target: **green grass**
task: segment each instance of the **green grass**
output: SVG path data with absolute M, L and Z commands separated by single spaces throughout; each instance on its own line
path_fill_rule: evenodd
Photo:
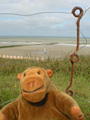
M 59 90 L 65 91 L 68 86 L 70 82 L 71 72 L 71 65 L 69 59 L 61 60 L 55 60 L 51 61 L 49 58 L 47 61 L 41 61 L 23 60 L 5 59 L 0 59 L 0 104 L 12 99 L 17 98 L 19 94 L 19 82 L 16 78 L 17 74 L 22 72 L 27 68 L 33 66 L 39 66 L 44 68 L 45 69 L 52 69 L 54 74 L 53 75 L 51 79 L 55 84 Z M 90 102 L 88 102 L 84 100 L 83 99 L 85 99 L 89 101 L 90 101 L 90 56 L 84 56 L 86 57 L 80 56 L 80 60 L 79 62 L 75 64 L 75 69 L 73 83 L 71 89 L 74 93 L 73 98 L 77 101 L 83 112 L 85 116 L 85 120 L 90 120 Z M 5 105 L 1 105 L 0 108 L 1 108 Z M 74 95 L 78 95 L 80 97 L 78 97 Z M 80 98 L 84 98 L 82 99 Z

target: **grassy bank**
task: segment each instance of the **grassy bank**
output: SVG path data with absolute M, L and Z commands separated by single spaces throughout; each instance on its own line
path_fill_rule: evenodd
M 69 60 L 67 59 L 59 61 L 60 60 L 50 61 L 52 60 L 42 61 L 36 61 L 24 60 L 4 59 L 0 59 L 0 104 L 17 97 L 19 94 L 19 82 L 16 78 L 17 74 L 22 72 L 27 68 L 31 66 L 39 66 L 44 68 L 45 69 L 52 69 L 54 74 L 52 78 L 50 79 L 54 82 L 58 89 L 65 91 L 70 82 L 71 70 L 71 65 Z M 74 77 L 73 84 L 71 88 L 74 92 L 73 98 L 77 101 L 80 106 L 82 110 L 85 115 L 85 120 L 90 120 L 90 102 L 87 102 L 90 101 L 90 56 L 84 57 L 81 56 L 79 62 L 75 64 L 75 72 Z M 0 109 L 1 108 L 5 105 L 0 105 Z M 80 97 L 78 97 L 74 95 L 78 95 Z M 84 99 L 88 100 L 88 101 L 82 100 Z

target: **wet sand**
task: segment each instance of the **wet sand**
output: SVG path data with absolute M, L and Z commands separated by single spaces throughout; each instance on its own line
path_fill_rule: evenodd
M 64 59 L 62 58 L 68 57 L 75 51 L 76 47 L 69 46 L 53 45 L 31 45 L 27 46 L 16 47 L 8 48 L 1 48 L 0 51 L 0 55 L 4 55 L 19 56 L 33 57 L 46 58 L 44 59 L 51 58 L 55 58 L 53 59 L 57 58 Z M 85 47 L 81 49 L 80 49 L 78 53 L 80 55 L 90 55 L 90 47 Z

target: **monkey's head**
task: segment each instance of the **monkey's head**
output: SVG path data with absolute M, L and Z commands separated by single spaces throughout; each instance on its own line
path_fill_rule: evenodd
M 44 99 L 44 98 L 48 91 L 49 87 L 49 86 L 51 82 L 50 78 L 52 77 L 53 73 L 49 68 L 49 70 L 45 70 L 39 67 L 33 67 L 26 69 L 24 72 L 17 75 L 17 79 L 21 81 L 20 82 L 21 93 L 26 100 L 30 102 L 34 102 L 32 103 L 38 102 Z

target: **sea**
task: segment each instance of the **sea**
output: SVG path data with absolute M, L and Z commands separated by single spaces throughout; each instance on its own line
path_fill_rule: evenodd
M 1 47 L 6 46 L 11 46 L 26 45 L 53 45 L 51 44 L 55 45 L 68 46 L 76 46 L 77 44 L 77 38 L 73 37 L 55 37 L 49 36 L 51 37 L 47 36 L 48 37 L 44 36 L 0 36 L 0 47 L 3 46 Z M 80 44 L 79 42 L 80 46 L 90 47 L 90 38 L 80 38 Z

